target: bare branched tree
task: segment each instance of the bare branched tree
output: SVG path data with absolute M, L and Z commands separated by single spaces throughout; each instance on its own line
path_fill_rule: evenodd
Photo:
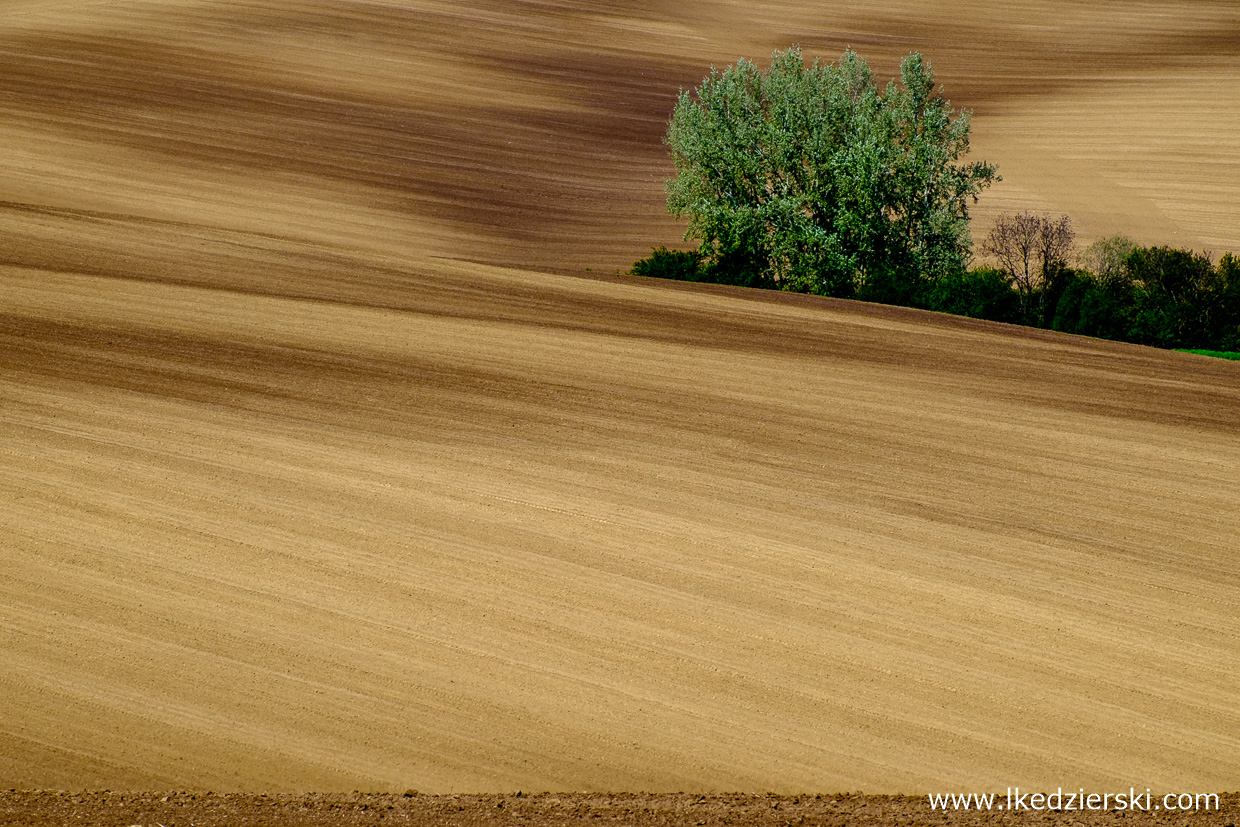
M 1069 216 L 1063 215 L 1056 219 L 1045 217 L 1040 218 L 1039 237 L 1039 254 L 1043 277 L 1052 266 L 1064 266 L 1070 257 L 1075 236 Z
M 982 246 L 982 251 L 996 259 L 1020 294 L 1023 308 L 1028 298 L 1036 288 L 1040 270 L 1036 262 L 1039 238 L 1040 218 L 1027 212 L 1015 215 L 1000 215 Z
M 1056 219 L 1031 213 L 999 216 L 981 250 L 995 259 L 1020 294 L 1023 315 L 1028 316 L 1035 296 L 1052 268 L 1064 265 L 1068 259 L 1075 236 L 1069 216 L 1063 215 Z

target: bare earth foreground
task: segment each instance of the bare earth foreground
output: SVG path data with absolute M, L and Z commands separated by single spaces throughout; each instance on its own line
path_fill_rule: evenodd
M 1041 812 L 993 813 L 931 811 L 924 796 L 811 795 L 795 796 L 760 795 L 614 794 L 461 795 L 446 796 L 361 794 L 272 795 L 196 793 L 169 794 L 77 793 L 0 793 L 0 825 L 95 825 L 102 827 L 141 825 L 172 827 L 189 824 L 212 827 L 252 824 L 293 827 L 408 824 L 435 827 L 518 827 L 522 825 L 589 825 L 593 827 L 689 827 L 816 825 L 820 827 L 889 827 L 893 825 L 1041 825 L 1067 823 L 1092 827 L 1207 824 L 1233 827 L 1240 814 L 1240 794 L 1225 795 L 1209 816 L 1159 813 Z
M 978 214 L 1022 206 L 1072 212 L 1087 232 L 1240 252 L 1240 6 L 1227 2 L 836 3 L 698 3 L 9 0 L 0 12 L 0 789 L 125 791 L 0 794 L 0 814 L 11 823 L 441 823 L 938 823 L 923 794 L 1020 788 L 1216 792 L 1240 789 L 1240 363 L 852 303 L 604 276 L 680 233 L 662 211 L 662 130 L 676 91 L 718 64 L 795 42 L 832 57 L 852 43 L 887 72 L 911 48 L 929 53 L 954 99 L 977 110 L 977 142 L 1011 177 Z M 439 794 L 558 790 L 906 793 L 918 798 L 356 796 L 410 789 Z M 1007 815 L 993 822 L 1144 823 L 1145 816 Z M 1223 814 L 1162 816 L 1169 823 L 1234 824 L 1236 799 Z

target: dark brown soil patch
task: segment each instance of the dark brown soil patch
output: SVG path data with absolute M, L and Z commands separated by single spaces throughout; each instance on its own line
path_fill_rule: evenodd
M 934 811 L 925 796 L 879 796 L 856 794 L 781 796 L 772 795 L 610 794 L 457 795 L 329 794 L 285 795 L 190 793 L 43 792 L 10 791 L 0 794 L 0 825 L 133 825 L 173 827 L 180 825 L 297 825 L 366 825 L 391 823 L 419 825 L 642 825 L 708 827 L 716 825 L 972 825 L 979 824 L 1032 825 L 1054 824 L 1077 825 L 1215 824 L 1233 827 L 1240 812 L 1240 792 L 1220 795 L 1220 808 L 1207 813 L 1034 811 L 1010 812 Z

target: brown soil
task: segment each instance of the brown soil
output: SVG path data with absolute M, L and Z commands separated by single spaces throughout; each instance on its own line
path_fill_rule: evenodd
M 296 827 L 408 824 L 441 827 L 515 827 L 519 825 L 658 827 L 787 827 L 792 824 L 825 827 L 884 827 L 932 825 L 1126 825 L 1215 825 L 1233 827 L 1240 814 L 1240 793 L 1221 796 L 1219 809 L 1194 814 L 1044 811 L 998 812 L 955 811 L 948 813 L 931 810 L 925 796 L 818 795 L 784 796 L 773 795 L 603 794 L 465 795 L 450 796 L 351 794 L 318 795 L 184 794 L 91 792 L 79 793 L 0 793 L 0 825 L 67 825 L 174 827 L 191 824 L 203 827 L 247 827 L 253 825 Z

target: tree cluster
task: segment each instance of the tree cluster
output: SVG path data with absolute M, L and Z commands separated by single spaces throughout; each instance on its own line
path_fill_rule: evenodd
M 1215 265 L 1208 254 L 1162 247 L 1140 247 L 1122 235 L 1097 241 L 1080 255 L 1081 268 L 1069 267 L 1074 238 L 1069 217 L 1053 218 L 1027 213 L 998 218 L 982 249 L 1000 263 L 1000 272 L 1021 297 L 1020 322 L 1061 331 L 1171 348 L 1231 350 L 1240 348 L 1240 261 L 1228 253 Z
M 1208 255 L 1165 247 L 1139 247 L 1124 237 L 1114 237 L 1095 242 L 1080 256 L 1081 268 L 1068 266 L 1069 250 L 1045 258 L 1042 252 L 1032 253 L 1027 268 L 1023 258 L 1011 260 L 998 269 L 985 267 L 946 273 L 936 279 L 923 281 L 902 305 L 988 320 L 1041 327 L 1065 332 L 1160 347 L 1232 352 L 1240 351 L 1240 258 L 1227 253 L 1215 264 Z M 714 281 L 702 253 L 659 249 L 633 267 L 633 274 L 690 281 Z M 1071 227 L 1065 219 L 1044 219 L 1050 227 Z M 986 245 L 997 243 L 992 235 Z
M 1075 235 L 1069 218 L 1025 213 L 1001 216 L 980 248 L 998 267 L 973 269 L 968 204 L 998 178 L 996 167 L 985 162 L 959 163 L 969 146 L 970 113 L 954 111 L 936 88 L 930 65 L 917 53 L 902 61 L 900 79 L 879 90 L 865 61 L 849 49 L 838 63 L 806 65 L 798 49 L 775 53 L 766 72 L 747 61 L 710 74 L 694 92 L 681 92 L 666 137 L 678 174 L 667 182 L 669 211 L 689 220 L 685 238 L 699 241 L 696 251 L 657 250 L 631 268 L 636 275 L 790 290 L 901 305 L 1157 346 L 1228 351 L 1240 349 L 1240 260 L 1228 254 L 1215 265 L 1209 255 L 1163 247 L 1141 248 L 1122 236 L 1095 242 L 1079 258 L 1082 267 L 1073 269 Z
M 1215 264 L 1209 256 L 1188 250 L 1163 247 L 1133 247 L 1119 271 L 1096 273 L 1085 269 L 1065 271 L 1051 310 L 1042 317 L 1044 326 L 1061 331 L 1168 348 L 1240 351 L 1240 259 L 1228 253 Z

